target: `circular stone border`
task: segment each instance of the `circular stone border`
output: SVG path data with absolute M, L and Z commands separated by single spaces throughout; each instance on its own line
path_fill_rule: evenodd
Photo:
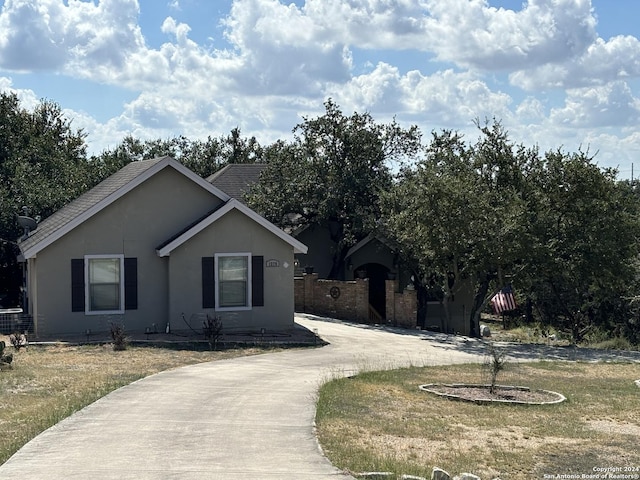
M 551 405 L 560 403 L 566 401 L 566 397 L 560 393 L 548 390 L 539 389 L 533 391 L 555 396 L 556 400 L 539 402 L 503 399 L 491 399 L 487 398 L 471 399 L 461 396 L 438 391 L 432 388 L 440 386 L 450 388 L 489 388 L 491 385 L 483 384 L 432 384 L 419 385 L 420 390 L 454 400 L 469 402 L 478 404 L 501 403 L 527 405 Z M 496 385 L 496 389 L 505 390 L 531 391 L 529 387 L 505 385 Z

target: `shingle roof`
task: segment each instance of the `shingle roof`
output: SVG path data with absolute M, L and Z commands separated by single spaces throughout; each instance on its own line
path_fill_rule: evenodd
M 177 169 L 201 184 L 224 201 L 228 200 L 228 196 L 214 186 L 206 182 L 175 160 L 169 157 L 160 157 L 148 160 L 132 162 L 42 221 L 34 231 L 25 239 L 18 243 L 25 258 L 29 258 L 86 219 L 128 191 L 149 176 L 169 165 Z
M 208 181 L 231 197 L 243 201 L 244 194 L 248 192 L 253 184 L 258 182 L 261 172 L 266 168 L 266 164 L 229 164 L 217 172 L 207 178 Z
M 150 160 L 134 162 L 127 165 L 120 170 L 54 213 L 39 224 L 36 230 L 31 233 L 28 238 L 21 242 L 20 245 L 23 251 L 28 249 L 44 239 L 54 232 L 80 215 L 128 183 L 142 173 L 159 162 L 163 158 L 158 158 Z

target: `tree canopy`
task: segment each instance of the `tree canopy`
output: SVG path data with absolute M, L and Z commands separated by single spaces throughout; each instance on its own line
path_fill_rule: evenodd
M 46 217 L 84 191 L 91 185 L 91 175 L 85 160 L 86 150 L 83 131 L 72 129 L 71 121 L 65 118 L 57 105 L 49 101 L 41 101 L 32 112 L 21 107 L 17 95 L 10 93 L 0 93 L 0 240 L 0 279 L 2 286 L 0 305 L 15 305 L 19 300 L 20 271 L 16 262 L 17 248 L 15 242 L 22 232 L 15 218 L 25 212 L 33 216 Z
M 625 315 L 622 300 L 636 282 L 639 231 L 638 202 L 629 195 L 624 184 L 617 182 L 615 170 L 601 170 L 584 152 L 568 154 L 561 151 L 549 152 L 541 156 L 536 149 L 513 144 L 499 122 L 478 127 L 481 134 L 475 145 L 466 144 L 461 136 L 453 132 L 434 133 L 423 160 L 401 170 L 395 184 L 384 197 L 384 215 L 386 231 L 401 247 L 406 257 L 413 259 L 416 270 L 414 278 L 418 288 L 427 289 L 436 286 L 442 288 L 445 298 L 454 294 L 462 279 L 470 279 L 475 287 L 475 299 L 469 317 L 473 332 L 478 333 L 479 316 L 495 293 L 508 284 L 514 284 L 525 301 L 535 305 L 537 316 L 544 321 L 570 331 L 577 341 L 590 329 Z
M 416 128 L 404 129 L 395 123 L 379 124 L 368 113 L 346 116 L 332 100 L 325 102 L 325 114 L 316 118 L 306 118 L 294 128 L 294 141 L 290 143 L 280 142 L 266 156 L 268 163 L 260 181 L 247 198 L 249 205 L 279 226 L 292 228 L 311 225 L 322 225 L 329 228 L 335 253 L 330 278 L 340 278 L 347 249 L 374 229 L 381 213 L 379 198 L 381 192 L 389 188 L 392 180 L 389 161 L 415 154 L 419 148 L 420 136 Z

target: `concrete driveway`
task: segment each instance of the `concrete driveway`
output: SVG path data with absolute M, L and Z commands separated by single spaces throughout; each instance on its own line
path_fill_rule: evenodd
M 322 348 L 290 351 L 213 362 L 180 368 L 151 376 L 115 391 L 36 437 L 0 467 L 0 478 L 59 479 L 137 479 L 198 479 L 324 479 L 351 478 L 338 470 L 322 455 L 313 432 L 315 393 L 322 382 L 333 377 L 347 375 L 363 369 L 384 369 L 410 365 L 435 365 L 483 361 L 484 352 L 480 342 L 459 337 L 402 330 L 392 331 L 301 316 L 295 320 L 309 330 L 317 329 L 319 335 L 331 344 Z M 513 352 L 516 359 L 530 359 L 550 355 L 550 351 L 520 349 Z

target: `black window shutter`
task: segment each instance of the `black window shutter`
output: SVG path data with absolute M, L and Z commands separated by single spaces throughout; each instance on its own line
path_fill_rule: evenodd
M 252 256 L 252 277 L 251 281 L 252 289 L 252 306 L 264 306 L 264 256 Z
M 215 308 L 215 290 L 214 257 L 202 257 L 202 308 Z
M 71 259 L 71 308 L 72 312 L 85 312 L 85 296 L 84 273 L 84 259 Z
M 137 258 L 124 258 L 124 283 L 125 297 L 124 302 L 125 306 L 125 310 L 136 310 L 138 307 L 138 292 L 137 287 L 138 283 L 137 278 Z

